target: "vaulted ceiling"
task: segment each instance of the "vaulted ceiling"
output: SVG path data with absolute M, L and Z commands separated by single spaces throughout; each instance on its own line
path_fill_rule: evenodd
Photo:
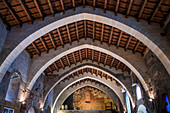
M 170 1 L 168 0 L 0 0 L 0 18 L 2 22 L 3 22 L 9 31 L 12 26 L 19 26 L 21 27 L 23 23 L 33 23 L 35 19 L 36 20 L 39 19 L 43 20 L 46 16 L 52 15 L 53 17 L 56 13 L 63 12 L 63 14 L 66 10 L 71 9 L 76 9 L 76 7 L 81 6 L 92 6 L 94 10 L 96 8 L 102 8 L 106 13 L 106 10 L 113 11 L 116 16 L 118 12 L 122 14 L 126 17 L 131 16 L 135 17 L 138 21 L 141 19 L 143 19 L 149 22 L 155 22 L 160 23 L 162 26 L 169 16 L 170 10 Z

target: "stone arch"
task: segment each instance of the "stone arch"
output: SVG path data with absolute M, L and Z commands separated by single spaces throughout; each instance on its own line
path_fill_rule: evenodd
M 112 85 L 107 82 L 105 82 L 101 80 L 100 79 L 90 75 L 90 74 L 91 73 L 87 74 L 83 77 L 77 79 L 70 83 L 68 84 L 70 85 L 65 86 L 67 87 L 62 88 L 62 92 L 61 90 L 55 99 L 54 103 L 52 107 L 51 112 L 53 113 L 55 106 L 55 105 L 57 102 L 62 93 L 69 87 L 75 83 L 81 80 L 87 79 L 91 79 L 99 82 L 105 85 L 114 91 L 115 93 L 119 98 L 125 110 L 126 110 L 126 108 L 124 102 L 125 102 L 123 96 L 122 91 L 121 93 L 121 88 L 118 88 L 118 86 L 116 86 L 112 84 Z
M 164 66 L 168 72 L 169 74 L 170 72 L 170 62 L 169 58 L 165 55 L 161 49 L 147 37 L 138 31 L 122 23 L 112 19 L 98 15 L 86 13 L 83 13 L 75 15 L 67 17 L 66 17 L 50 24 L 38 30 L 30 35 L 24 40 L 16 47 L 15 48 L 8 56 L 4 61 L 1 66 L 0 69 L 1 76 L 0 81 L 2 81 L 2 79 L 7 70 L 18 55 L 31 43 L 38 38 L 47 33 L 53 30 L 54 29 L 66 24 L 68 24 L 72 22 L 83 20 L 92 20 L 94 21 L 103 23 L 117 28 L 121 30 L 126 32 L 135 37 L 143 43 L 157 56 Z
M 62 74 L 61 80 L 60 78 L 50 89 L 45 96 L 44 101 L 45 102 L 47 98 L 49 93 L 51 92 L 49 91 L 53 91 L 52 90 L 56 85 L 57 87 L 58 82 L 59 83 L 67 77 L 73 73 L 81 69 L 86 68 L 86 67 L 95 69 L 107 74 L 114 78 L 118 83 L 120 83 L 121 86 L 126 89 L 127 93 L 128 93 L 133 106 L 134 108 L 134 103 L 131 95 L 126 85 L 125 85 L 117 78 L 111 73 L 107 70 L 105 68 L 105 70 L 101 68 L 98 66 L 98 67 L 94 65 L 89 64 L 85 64 L 85 65 L 80 66 L 73 69 L 73 71 L 69 70 L 68 72 Z
M 103 87 L 101 87 L 96 84 L 89 82 L 85 82 L 87 83 L 79 84 L 78 85 L 73 87 L 74 88 L 70 88 L 62 93 L 62 94 L 59 98 L 58 102 L 57 103 L 57 108 L 58 108 L 62 105 L 62 104 L 71 94 L 79 89 L 84 88 L 82 87 L 90 86 L 100 90 L 105 93 L 115 102 L 115 97 L 116 95 L 115 96 L 114 92 L 110 92 Z M 116 105 L 117 107 L 118 105 L 116 103 L 115 103 Z M 58 109 L 56 109 L 58 110 L 60 109 Z
M 41 73 L 43 73 L 44 70 L 55 61 L 57 60 L 55 59 L 58 59 L 64 56 L 77 50 L 84 49 L 82 48 L 87 48 L 97 50 L 107 54 L 117 59 L 118 59 L 126 65 L 133 71 L 140 81 L 146 91 L 148 90 L 148 87 L 140 73 L 136 70 L 136 68 L 132 66 L 129 62 L 120 56 L 110 51 L 105 49 L 98 46 L 96 46 L 88 44 L 82 44 L 84 45 L 77 46 L 68 50 L 65 51 L 56 56 L 49 61 L 42 67 L 41 68 L 36 74 L 33 78 L 31 82 L 28 87 L 28 89 L 32 89 L 33 84 L 34 84 Z

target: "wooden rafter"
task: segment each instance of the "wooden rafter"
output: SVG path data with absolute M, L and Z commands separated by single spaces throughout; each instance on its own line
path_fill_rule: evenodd
M 114 28 L 112 26 L 111 31 L 109 41 L 109 47 L 111 43 L 111 42 L 113 35 L 112 37 Z
M 75 0 L 72 0 L 73 10 L 75 10 Z
M 110 69 L 112 67 L 115 60 L 115 58 L 113 58 L 110 65 Z
M 85 8 L 86 0 L 83 0 L 83 8 Z
M 39 5 L 38 0 L 34 0 L 34 2 L 39 13 L 42 19 L 44 19 L 43 13 Z
M 101 57 L 101 52 L 99 52 L 98 63 L 99 65 Z
M 70 61 L 67 55 L 66 56 L 66 57 L 69 67 L 71 66 Z
M 82 58 L 81 51 L 80 49 L 79 52 L 80 62 L 82 62 Z
M 51 33 L 48 33 L 48 35 L 50 39 L 55 50 L 57 49 L 55 48 L 57 48 L 55 43 L 52 37 Z
M 138 44 L 136 44 L 134 49 L 133 52 L 137 52 L 136 51 L 140 43 L 139 39 L 137 43 Z
M 57 71 L 59 71 L 58 67 L 55 61 L 54 63 L 53 63 Z
M 130 36 L 125 48 L 126 51 L 128 47 L 132 38 L 132 36 Z
M 104 65 L 105 66 L 107 61 L 108 55 L 108 53 L 105 58 Z
M 137 18 L 138 22 L 140 18 L 146 5 L 147 1 L 148 0 L 145 0 L 143 3 L 142 7 L 141 8 L 138 16 Z
M 149 23 L 152 21 L 156 14 L 159 8 L 160 7 L 163 0 L 159 0 L 158 5 L 156 7 L 149 20 Z
M 72 41 L 70 35 L 70 33 L 68 25 L 66 25 L 66 27 L 69 39 L 70 44 L 71 46 Z
M 0 13 L 0 19 L 4 24 L 5 25 L 7 30 L 9 31 L 11 28 L 9 24 L 8 23 L 4 17 L 3 19 L 3 17 Z
M 31 58 L 33 58 L 33 56 L 27 48 L 25 49 L 27 53 L 28 53 Z
M 72 53 L 73 57 L 74 63 L 77 64 L 76 59 L 74 53 L 75 52 Z
M 117 46 L 118 48 L 121 40 L 122 34 L 123 36 L 123 31 L 121 31 L 119 35 L 119 37 L 117 42 Z
M 63 0 L 60 0 L 61 6 L 64 13 L 65 11 Z
M 121 63 L 120 60 L 116 67 L 116 71 L 118 69 Z
M 5 5 L 6 5 L 8 9 L 14 18 L 20 26 L 21 27 L 22 26 L 22 22 L 19 17 L 16 13 L 14 9 L 13 10 L 12 5 L 7 1 L 9 0 L 3 0 Z
M 93 21 L 93 42 L 95 38 L 95 21 Z
M 92 63 L 94 60 L 94 50 L 92 50 Z
M 78 29 L 77 22 L 75 22 L 76 32 L 78 43 L 79 41 L 79 36 Z
M 130 1 L 126 15 L 127 18 L 130 12 L 130 10 L 132 6 L 133 0 L 130 0 Z
M 86 62 L 88 59 L 88 52 L 87 48 L 85 49 L 86 55 Z
M 53 71 L 51 67 L 49 65 L 48 69 L 49 69 L 52 74 L 53 72 Z
M 95 11 L 96 0 L 93 0 L 93 8 Z
M 125 64 L 122 70 L 124 72 L 126 68 L 126 66 Z
M 63 68 L 64 70 L 65 68 L 64 64 L 61 58 L 60 61 L 60 62 Z
M 32 45 L 40 57 L 41 54 L 37 47 L 34 43 L 33 41 Z
M 53 8 L 51 0 L 47 0 L 48 4 L 49 4 L 50 10 L 53 16 L 55 15 L 54 8 Z
M 118 11 L 120 0 L 117 0 L 116 5 L 115 12 L 115 14 L 116 16 Z
M 19 0 L 21 4 L 21 5 L 23 8 L 26 14 L 31 22 L 32 24 L 33 22 L 33 17 L 32 17 L 30 12 L 28 8 L 25 4 L 25 1 L 23 0 Z
M 106 13 L 107 4 L 108 0 L 105 0 L 104 5 L 104 13 Z
M 41 36 L 40 39 L 47 53 L 49 51 L 43 39 L 42 38 Z
M 64 45 L 60 32 L 59 28 L 57 28 L 58 36 L 59 34 L 60 41 L 62 45 L 63 48 L 64 46 Z
M 84 20 L 84 29 L 85 39 L 87 39 L 87 35 L 86 24 L 86 20 Z
M 104 24 L 102 24 L 102 28 L 101 37 L 101 44 L 103 42 L 103 38 L 104 30 Z

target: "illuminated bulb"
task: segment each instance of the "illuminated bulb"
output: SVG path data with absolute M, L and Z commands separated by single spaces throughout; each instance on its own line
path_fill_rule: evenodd
M 123 93 L 127 91 L 123 88 L 121 88 L 121 92 Z
M 137 83 L 133 83 L 132 86 L 133 87 L 137 85 Z
M 22 101 L 22 104 L 25 104 L 25 101 Z
M 152 102 L 152 99 L 150 97 L 149 101 Z
M 41 110 L 42 111 L 44 111 L 43 107 Z

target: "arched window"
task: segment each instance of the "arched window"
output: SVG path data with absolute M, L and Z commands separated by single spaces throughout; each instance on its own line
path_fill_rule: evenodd
M 127 113 L 131 113 L 131 108 L 130 101 L 128 93 L 126 93 L 126 101 Z
M 141 89 L 138 84 L 136 87 L 136 90 L 137 100 L 140 100 L 142 97 Z
M 21 79 L 18 73 L 16 72 L 14 72 L 11 76 L 8 88 L 6 95 L 5 100 L 12 102 L 16 102 L 18 98 L 19 89 L 20 85 Z

